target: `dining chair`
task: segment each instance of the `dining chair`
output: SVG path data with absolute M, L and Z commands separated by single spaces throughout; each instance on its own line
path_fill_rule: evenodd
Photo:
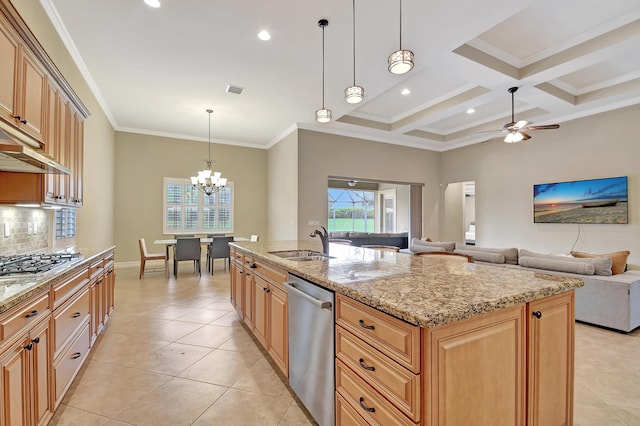
M 363 245 L 360 247 L 373 249 L 386 251 L 399 252 L 400 248 L 395 246 L 383 245 Z
M 156 260 L 164 260 L 164 266 L 165 276 L 169 277 L 168 276 L 168 261 L 167 256 L 163 253 L 148 253 L 145 240 L 144 238 L 139 238 L 140 260 L 140 268 L 139 279 L 142 279 L 144 275 L 146 262 Z
M 207 269 L 213 276 L 214 268 L 214 260 L 218 258 L 223 258 L 225 263 L 225 271 L 227 266 L 228 261 L 230 265 L 230 251 L 229 242 L 233 242 L 233 236 L 217 236 L 213 237 L 212 241 L 207 247 Z
M 443 251 L 436 251 L 434 252 L 414 252 L 413 254 L 417 256 L 430 256 L 450 259 L 455 260 L 466 261 L 464 262 L 474 263 L 474 260 L 472 256 L 460 253 L 449 252 Z
M 201 251 L 200 238 L 178 238 L 174 247 L 174 258 L 173 262 L 174 272 L 174 277 L 177 278 L 178 268 L 178 261 L 191 260 L 194 262 L 194 271 L 196 266 L 199 274 L 201 275 Z

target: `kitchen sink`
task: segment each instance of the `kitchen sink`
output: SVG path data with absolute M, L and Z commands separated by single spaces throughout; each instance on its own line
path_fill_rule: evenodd
M 269 253 L 282 258 L 293 261 L 307 261 L 318 260 L 333 259 L 334 257 L 325 254 L 321 252 L 310 250 L 288 250 L 286 251 L 279 251 L 269 252 Z

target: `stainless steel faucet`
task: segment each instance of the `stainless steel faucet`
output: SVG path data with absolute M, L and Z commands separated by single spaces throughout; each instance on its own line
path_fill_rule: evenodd
M 325 254 L 329 254 L 329 244 L 328 246 L 329 235 L 327 229 L 323 226 L 321 226 L 322 230 L 323 231 L 317 230 L 317 229 L 312 232 L 311 231 L 310 237 L 320 236 L 323 248 L 323 253 Z

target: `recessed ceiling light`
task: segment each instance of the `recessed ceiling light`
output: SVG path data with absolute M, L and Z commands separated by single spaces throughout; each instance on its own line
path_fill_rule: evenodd
M 265 30 L 264 30 L 259 33 L 258 34 L 258 38 L 264 41 L 267 41 L 271 39 L 271 35 Z
M 146 4 L 151 7 L 155 8 L 159 8 L 161 5 L 159 0 L 144 0 L 145 4 Z
M 406 88 L 402 90 L 401 93 L 403 95 L 407 95 L 411 93 L 411 91 L 407 88 Z
M 467 114 L 471 114 L 475 113 L 475 109 L 473 108 L 469 108 L 466 112 Z

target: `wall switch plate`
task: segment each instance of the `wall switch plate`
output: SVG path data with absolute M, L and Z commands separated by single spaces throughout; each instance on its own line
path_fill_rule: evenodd
M 321 223 L 317 220 L 309 220 L 308 223 L 309 225 L 313 226 L 317 226 Z
M 9 223 L 5 223 L 7 222 L 3 223 L 3 234 L 5 238 L 10 236 L 10 227 Z
M 31 222 L 30 221 L 27 225 L 27 233 L 28 235 L 32 235 L 34 233 L 33 230 L 33 223 Z
M 38 226 L 37 222 L 33 222 L 33 234 L 37 234 L 38 230 Z

